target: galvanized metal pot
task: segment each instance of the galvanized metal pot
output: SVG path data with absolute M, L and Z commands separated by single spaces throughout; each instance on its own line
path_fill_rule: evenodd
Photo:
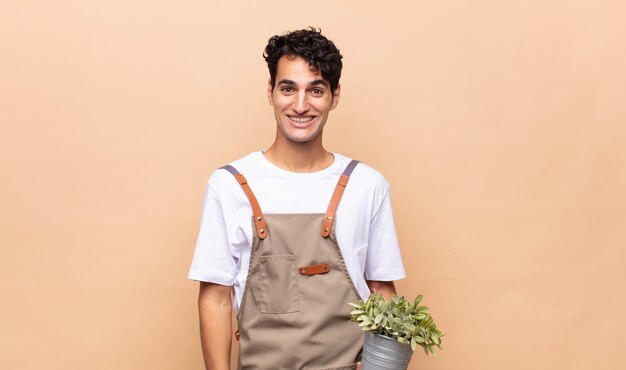
M 401 343 L 392 338 L 371 332 L 366 332 L 365 337 L 361 363 L 362 363 L 362 370 L 407 370 L 413 351 L 409 344 Z

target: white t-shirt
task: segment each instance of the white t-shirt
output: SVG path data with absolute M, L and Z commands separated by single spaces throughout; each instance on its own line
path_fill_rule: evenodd
M 392 211 L 388 183 L 380 173 L 367 165 L 359 163 L 354 170 L 339 204 L 335 218 L 335 234 L 350 276 L 363 300 L 371 294 L 365 280 L 391 281 L 404 278 L 405 274 L 399 249 Z M 211 176 L 205 189 L 199 234 L 189 274 L 189 279 L 210 282 L 228 286 L 234 286 L 236 311 L 241 303 L 248 272 L 253 234 L 251 218 L 252 210 L 249 201 L 241 187 L 232 174 L 219 168 Z M 339 177 L 352 159 L 339 154 L 334 154 L 335 160 L 331 166 L 320 171 L 309 173 L 295 173 L 279 168 L 267 160 L 259 150 L 231 163 L 244 176 L 255 195 L 264 214 L 295 213 L 325 213 Z

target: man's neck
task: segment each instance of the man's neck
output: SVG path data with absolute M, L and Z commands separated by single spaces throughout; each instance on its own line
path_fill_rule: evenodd
M 276 142 L 263 153 L 267 160 L 273 164 L 287 171 L 302 173 L 314 172 L 322 170 L 332 165 L 334 158 L 331 152 L 326 151 L 322 145 L 309 145 L 305 144 L 285 145 L 281 145 Z

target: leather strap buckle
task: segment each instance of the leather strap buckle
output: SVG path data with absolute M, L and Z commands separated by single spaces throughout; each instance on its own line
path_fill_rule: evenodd
M 299 273 L 302 275 L 307 276 L 311 275 L 324 274 L 329 272 L 330 268 L 328 264 L 327 263 L 323 263 L 323 264 L 308 266 L 303 266 L 298 268 Z

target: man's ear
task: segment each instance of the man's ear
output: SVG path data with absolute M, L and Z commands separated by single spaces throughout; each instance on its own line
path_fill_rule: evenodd
M 342 85 L 338 84 L 335 90 L 332 94 L 332 97 L 331 110 L 336 108 L 337 105 L 339 101 L 341 92 L 341 86 Z
M 271 77 L 268 81 L 267 90 L 267 96 L 269 104 L 272 106 L 274 105 L 273 102 L 273 95 L 272 97 L 273 90 L 273 86 L 271 82 Z

